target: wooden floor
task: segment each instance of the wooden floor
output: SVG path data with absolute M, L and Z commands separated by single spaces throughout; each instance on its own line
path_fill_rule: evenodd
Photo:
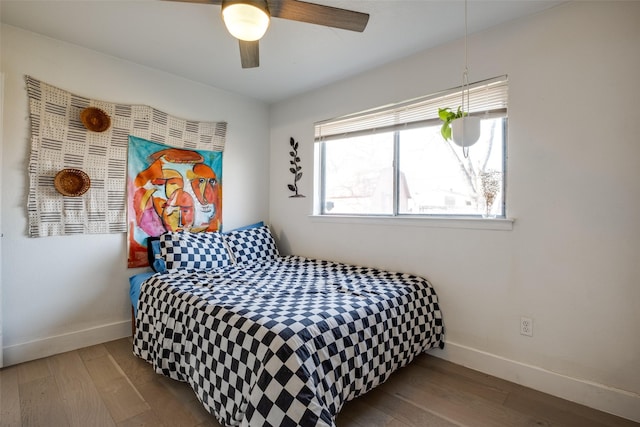
M 221 426 L 204 409 L 188 386 L 155 374 L 150 365 L 134 356 L 131 351 L 131 340 L 126 338 L 6 368 L 0 371 L 0 426 L 78 426 L 82 427 L 125 426 Z M 397 372 L 385 383 L 364 396 L 347 403 L 335 421 L 339 427 L 412 426 L 580 426 L 630 426 L 638 424 L 534 391 L 427 355 L 422 355 L 409 366 Z

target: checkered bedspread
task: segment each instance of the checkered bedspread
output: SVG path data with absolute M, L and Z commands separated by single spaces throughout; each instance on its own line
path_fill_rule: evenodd
M 155 371 L 171 378 L 189 383 L 204 406 L 222 423 L 229 426 L 335 426 L 334 419 L 344 403 L 366 392 L 386 380 L 393 371 L 407 364 L 417 355 L 435 346 L 443 347 L 443 325 L 436 294 L 427 280 L 415 276 L 298 257 L 290 256 L 240 267 L 233 266 L 209 271 L 184 270 L 154 275 L 142 285 L 137 314 L 133 353 L 154 365 Z

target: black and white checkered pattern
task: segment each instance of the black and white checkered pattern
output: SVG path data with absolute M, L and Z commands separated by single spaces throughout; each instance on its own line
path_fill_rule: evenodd
M 279 255 L 277 247 L 269 228 L 265 225 L 260 227 L 233 231 L 224 234 L 224 239 L 236 264 L 248 264 L 257 261 L 273 259 Z
M 271 260 L 207 271 L 181 270 L 152 277 L 143 284 L 138 305 L 134 353 L 152 364 L 158 373 L 189 383 L 204 406 L 223 424 L 229 426 L 335 426 L 334 420 L 344 403 L 366 392 L 387 379 L 392 372 L 410 362 L 414 357 L 430 348 L 443 345 L 443 326 L 436 293 L 425 279 L 415 276 L 298 257 L 280 257 Z
M 195 269 L 207 269 L 218 268 L 227 266 L 231 263 L 231 259 L 220 233 L 208 232 L 193 233 L 187 232 L 179 232 L 175 233 L 166 233 L 160 236 L 160 253 L 166 264 L 166 269 L 171 270 L 180 268 Z

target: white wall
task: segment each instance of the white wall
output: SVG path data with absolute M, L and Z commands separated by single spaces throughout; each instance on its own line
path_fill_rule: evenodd
M 266 219 L 268 214 L 268 111 L 266 105 L 251 99 L 235 95 L 85 49 L 43 37 L 6 25 L 1 25 L 1 70 L 5 75 L 4 122 L 2 152 L 2 260 L 4 361 L 7 365 L 125 336 L 130 334 L 130 304 L 128 300 L 128 276 L 144 270 L 127 270 L 126 265 L 126 236 L 122 234 L 91 235 L 33 238 L 26 237 L 27 224 L 26 199 L 28 188 L 27 166 L 30 147 L 27 95 L 24 78 L 26 74 L 79 95 L 112 102 L 149 105 L 178 117 L 195 120 L 228 122 L 227 142 L 223 162 L 223 225 L 228 228 Z
M 2 246 L 1 241 L 3 236 L 2 233 L 2 212 L 1 208 L 2 202 L 2 198 L 0 195 L 0 367 L 4 366 L 2 347 L 4 340 L 2 336 L 3 331 L 2 312 L 2 304 L 3 306 L 2 297 Z M 4 73 L 0 72 L 0 164 L 2 164 L 2 132 L 3 124 L 2 122 L 3 116 L 2 112 L 4 104 Z M 2 187 L 2 175 L 0 172 L 0 190 Z
M 437 356 L 594 407 L 640 421 L 640 215 L 640 85 L 640 2 L 574 2 L 469 37 L 469 60 L 471 80 L 475 81 L 504 74 L 509 75 L 508 214 L 515 219 L 512 231 L 432 227 L 428 220 L 416 224 L 317 220 L 308 216 L 312 211 L 313 122 L 424 95 L 459 85 L 464 59 L 462 40 L 418 54 L 359 76 L 271 106 L 271 187 L 270 218 L 283 251 L 422 274 L 432 281 L 442 301 L 447 343 L 445 351 L 433 351 Z M 307 199 L 289 199 L 288 141 L 291 136 L 299 140 L 304 176 L 299 184 Z M 518 334 L 521 315 L 534 318 L 534 334 L 531 338 Z

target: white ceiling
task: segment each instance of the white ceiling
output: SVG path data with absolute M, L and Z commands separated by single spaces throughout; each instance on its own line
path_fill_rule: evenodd
M 270 103 L 287 98 L 464 36 L 464 2 L 460 0 L 317 0 L 313 2 L 369 13 L 371 18 L 363 34 L 274 18 L 260 45 L 260 67 L 255 69 L 241 69 L 237 41 L 228 34 L 220 18 L 220 7 L 215 5 L 195 4 L 156 0 L 123 1 L 115 0 L 60 1 L 56 0 L 0 0 L 0 20 L 4 23 L 203 83 Z M 530 0 L 470 0 L 468 4 L 468 29 L 472 33 L 558 5 L 564 1 Z

